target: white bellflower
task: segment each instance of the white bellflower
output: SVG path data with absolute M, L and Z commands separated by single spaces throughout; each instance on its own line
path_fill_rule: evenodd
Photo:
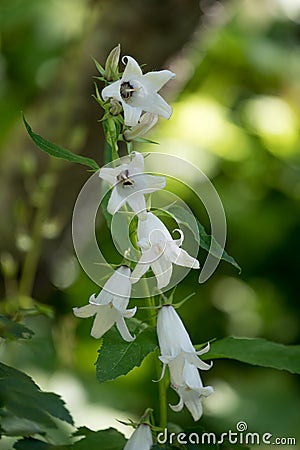
M 140 220 L 138 224 L 138 244 L 142 251 L 142 255 L 135 268 L 132 274 L 132 282 L 136 283 L 147 270 L 151 268 L 157 280 L 157 285 L 159 289 L 163 288 L 169 284 L 172 274 L 172 264 L 198 269 L 200 266 L 198 260 L 189 255 L 186 251 L 180 248 L 184 238 L 182 230 L 173 230 L 179 232 L 181 239 L 174 240 L 163 222 L 152 213 L 148 212 L 144 220 Z
M 135 214 L 145 214 L 146 207 L 146 203 L 144 195 L 148 194 L 165 187 L 166 181 L 165 177 L 146 174 L 144 172 L 144 156 L 140 153 L 136 152 L 132 154 L 133 158 L 129 163 L 113 168 L 104 167 L 100 169 L 99 176 L 110 184 L 114 186 L 107 206 L 107 211 L 113 215 L 126 203 L 131 207 Z
M 136 311 L 136 307 L 128 310 L 126 309 L 128 305 L 131 293 L 130 270 L 127 266 L 120 266 L 114 273 L 105 284 L 98 296 L 92 295 L 89 300 L 88 304 L 79 308 L 73 308 L 74 315 L 81 318 L 91 317 L 91 316 L 95 315 L 93 326 L 90 334 L 96 339 L 101 337 L 116 323 L 117 328 L 124 340 L 128 342 L 134 340 L 134 337 L 130 334 L 124 319 L 133 317 Z
M 156 71 L 150 72 L 143 74 L 139 64 L 131 56 L 124 56 L 122 60 L 126 66 L 121 79 L 110 84 L 102 90 L 102 96 L 104 100 L 112 98 L 118 101 L 122 104 L 124 112 L 124 119 L 125 125 L 132 126 L 136 125 L 143 111 L 153 113 L 168 119 L 171 115 L 172 109 L 158 93 L 158 92 L 170 79 L 175 77 L 175 74 L 168 70 Z

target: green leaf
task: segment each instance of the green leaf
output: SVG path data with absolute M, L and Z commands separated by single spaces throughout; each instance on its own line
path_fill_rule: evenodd
M 76 436 L 84 434 L 86 437 L 72 445 L 72 450 L 93 450 L 95 449 L 100 450 L 123 450 L 126 443 L 126 439 L 121 433 L 114 429 L 110 428 L 105 430 L 95 431 L 90 430 L 84 426 L 78 430 L 75 434 Z
M 23 115 L 22 115 L 25 126 L 28 133 L 31 138 L 36 145 L 42 150 L 50 155 L 54 157 L 60 158 L 68 161 L 85 165 L 92 168 L 93 170 L 97 171 L 99 168 L 98 164 L 92 159 L 79 155 L 75 154 L 67 149 L 64 149 L 55 144 L 50 142 L 39 135 L 33 132 L 30 126 Z
M 286 345 L 272 342 L 259 338 L 242 338 L 230 336 L 212 343 L 210 351 L 201 357 L 204 359 L 219 359 L 224 358 L 229 359 L 233 359 L 250 364 L 282 370 L 286 370 L 292 373 L 300 374 L 300 345 Z
M 118 331 L 114 328 L 107 332 L 103 338 L 103 343 L 100 349 L 98 350 L 99 354 L 96 363 L 96 373 L 98 381 L 102 382 L 114 379 L 129 372 L 136 366 L 140 366 L 143 360 L 147 355 L 155 350 L 157 346 L 157 340 L 155 327 L 146 327 L 138 333 L 135 340 L 129 343 L 123 340 Z M 135 323 L 138 321 L 126 321 L 131 323 Z
M 54 445 L 32 438 L 25 438 L 23 439 L 18 441 L 14 444 L 13 448 L 17 450 L 64 450 L 71 449 L 71 446 L 67 445 L 63 446 L 58 445 Z
M 13 321 L 9 318 L 5 316 L 1 315 L 0 316 L 0 336 L 4 338 L 13 340 L 16 339 L 27 339 L 31 338 L 34 333 L 34 332 L 22 324 Z
M 42 392 L 32 379 L 24 373 L 0 362 L 0 402 L 3 414 L 2 416 L 3 420 L 2 427 L 5 432 L 5 420 L 13 418 L 13 417 L 22 419 L 48 427 L 57 427 L 53 418 L 58 418 L 70 424 L 73 424 L 73 420 L 64 403 L 60 397 L 53 393 Z
M 241 268 L 238 264 L 234 259 L 233 257 L 229 256 L 227 252 L 224 249 L 222 252 L 222 248 L 214 238 L 213 236 L 207 234 L 203 225 L 197 220 L 198 230 L 199 228 L 200 242 L 200 246 L 208 252 L 219 259 L 221 254 L 221 259 L 231 264 L 238 269 L 239 273 L 241 273 Z M 212 241 L 212 246 L 210 249 L 211 243 Z
M 200 238 L 199 246 L 217 258 L 221 259 L 231 264 L 239 270 L 239 274 L 241 272 L 241 268 L 235 260 L 224 250 L 212 236 L 206 233 L 204 226 L 200 223 L 198 219 L 193 216 L 189 211 L 176 204 L 172 204 L 171 206 L 166 209 L 178 223 L 184 225 L 192 231 L 197 242 Z M 212 246 L 210 249 L 211 243 L 212 240 Z

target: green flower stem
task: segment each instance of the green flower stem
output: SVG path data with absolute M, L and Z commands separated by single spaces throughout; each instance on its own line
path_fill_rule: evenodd
M 132 142 L 130 142 L 126 141 L 126 145 L 128 154 L 130 154 L 133 150 L 133 146 Z
M 113 119 L 108 117 L 103 123 L 103 128 L 105 136 L 105 162 L 106 164 L 110 162 L 109 158 L 112 157 L 112 162 L 117 159 L 119 159 L 118 148 L 118 137 L 116 131 L 116 127 Z M 161 428 L 165 428 L 167 424 L 167 392 L 168 384 L 164 378 L 158 382 L 159 406 L 159 424 Z M 150 294 L 148 286 L 145 277 L 144 282 L 146 295 L 145 295 L 148 308 L 149 321 L 152 326 L 156 327 L 156 316 L 153 312 L 155 307 L 155 303 L 154 299 Z M 161 375 L 162 367 L 159 357 L 159 349 L 157 349 L 154 354 L 157 379 L 160 379 Z M 134 246 L 138 249 L 137 242 L 137 229 L 131 237 Z M 132 142 L 126 142 L 127 151 L 129 155 L 133 150 Z
M 167 404 L 167 390 L 168 386 L 164 376 L 158 383 L 159 405 L 159 425 L 162 429 L 166 428 L 167 424 L 167 413 L 168 409 Z M 157 319 L 153 312 L 155 309 L 155 303 L 154 299 L 150 294 L 148 286 L 146 282 L 146 278 L 143 278 L 145 286 L 148 296 L 146 299 L 147 305 L 149 307 L 148 311 L 149 321 L 151 325 L 156 327 L 156 323 Z M 161 378 L 162 369 L 162 365 L 159 359 L 160 352 L 158 347 L 154 353 L 156 373 L 157 380 Z

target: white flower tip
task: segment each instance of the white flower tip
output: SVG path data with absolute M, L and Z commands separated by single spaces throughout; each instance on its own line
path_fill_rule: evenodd
M 104 333 L 100 333 L 100 334 L 96 332 L 96 331 L 92 329 L 91 333 L 90 334 L 93 338 L 97 339 L 101 338 Z
M 125 339 L 126 338 L 122 338 L 127 342 L 132 342 L 136 339 L 136 335 L 130 335 L 130 338 L 129 336 Z
M 201 394 L 203 397 L 207 397 L 211 395 L 215 392 L 213 387 L 211 386 L 207 386 L 203 388 L 202 389 Z
M 169 120 L 173 112 L 173 110 L 171 106 L 169 105 L 168 104 L 169 108 L 169 111 L 165 113 L 164 117 L 168 120 Z
M 78 312 L 80 308 L 76 307 L 74 307 L 73 310 L 74 315 L 77 316 L 78 316 Z
M 136 313 L 137 309 L 136 305 L 135 307 L 127 310 L 126 311 L 124 315 L 127 318 L 132 318 Z
M 169 280 L 165 280 L 164 278 L 160 278 L 157 283 L 157 288 L 159 289 L 163 289 L 165 287 L 169 284 Z
M 92 294 L 89 299 L 89 303 L 93 305 L 97 305 L 96 298 L 95 294 Z
M 192 267 L 194 269 L 199 269 L 200 268 L 200 264 L 198 260 L 195 259 L 195 261 Z

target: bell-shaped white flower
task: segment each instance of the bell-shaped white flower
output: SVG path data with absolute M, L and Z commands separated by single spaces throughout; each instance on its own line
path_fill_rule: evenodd
M 160 359 L 163 363 L 162 378 L 167 365 L 170 373 L 171 384 L 173 388 L 178 394 L 180 398 L 179 404 L 171 407 L 174 411 L 180 411 L 185 404 L 196 421 L 202 416 L 202 408 L 201 397 L 210 395 L 214 390 L 210 387 L 203 387 L 198 369 L 207 370 L 212 366 L 200 360 L 199 355 L 206 353 L 209 349 L 209 344 L 202 350 L 196 351 L 186 330 L 182 321 L 172 305 L 164 305 L 159 311 L 157 321 L 157 332 L 160 350 L 161 354 Z
M 179 384 L 174 383 L 174 374 L 172 370 L 172 366 L 169 365 L 170 375 L 172 388 L 176 391 L 180 398 L 178 405 L 169 405 L 173 410 L 177 412 L 182 410 L 185 405 L 190 412 L 195 422 L 201 418 L 203 412 L 202 405 L 202 397 L 207 397 L 213 393 L 214 391 L 211 386 L 203 387 L 199 371 L 195 365 L 185 361 L 181 379 Z M 176 371 L 176 379 L 178 374 Z
M 144 220 L 139 220 L 137 233 L 138 235 L 138 244 L 142 251 L 142 255 L 131 275 L 132 283 L 136 283 L 147 270 L 151 268 L 157 280 L 157 285 L 159 289 L 163 288 L 169 284 L 172 274 L 172 264 L 199 269 L 199 261 L 192 257 L 184 250 L 180 248 L 184 239 L 183 232 L 179 229 L 173 231 L 178 231 L 180 235 L 180 239 L 174 240 L 163 222 L 152 213 L 148 212 L 145 216 Z
M 146 208 L 146 203 L 144 195 L 148 194 L 165 187 L 166 183 L 165 177 L 146 174 L 144 172 L 144 158 L 142 154 L 134 151 L 133 158 L 129 163 L 123 164 L 115 168 L 110 168 L 104 167 L 100 169 L 99 176 L 110 184 L 114 186 L 107 206 L 107 211 L 113 215 L 126 203 L 131 207 L 135 214 L 145 214 Z
M 136 430 L 133 433 L 127 442 L 124 448 L 124 450 L 150 450 L 153 444 L 153 440 L 150 426 L 146 424 L 140 424 Z
M 175 77 L 175 74 L 168 70 L 150 72 L 143 74 L 139 65 L 131 56 L 125 56 L 122 60 L 126 66 L 121 79 L 110 84 L 102 90 L 102 96 L 104 100 L 111 98 L 118 100 L 122 104 L 124 112 L 124 119 L 125 125 L 132 126 L 136 125 L 143 111 L 147 112 L 151 112 L 167 119 L 171 116 L 172 109 L 157 92 L 171 79 Z
M 211 368 L 211 365 L 204 362 L 199 358 L 199 356 L 209 351 L 209 344 L 203 349 L 199 351 L 196 351 L 192 343 L 189 335 L 181 319 L 172 305 L 164 305 L 159 311 L 157 319 L 157 332 L 160 350 L 161 354 L 160 359 L 163 363 L 164 367 L 169 364 L 169 368 L 172 368 L 173 383 L 180 384 L 182 380 L 182 375 L 186 361 L 201 370 L 207 370 Z
M 130 334 L 124 319 L 133 317 L 136 311 L 136 307 L 131 309 L 126 309 L 129 302 L 131 291 L 131 287 L 130 276 L 131 272 L 129 267 L 124 266 L 120 266 L 114 273 L 105 284 L 98 296 L 92 295 L 89 300 L 89 304 L 79 308 L 73 308 L 74 315 L 81 318 L 91 317 L 95 315 L 93 326 L 90 334 L 96 339 L 102 336 L 116 323 L 117 328 L 124 340 L 129 342 L 136 339 Z

